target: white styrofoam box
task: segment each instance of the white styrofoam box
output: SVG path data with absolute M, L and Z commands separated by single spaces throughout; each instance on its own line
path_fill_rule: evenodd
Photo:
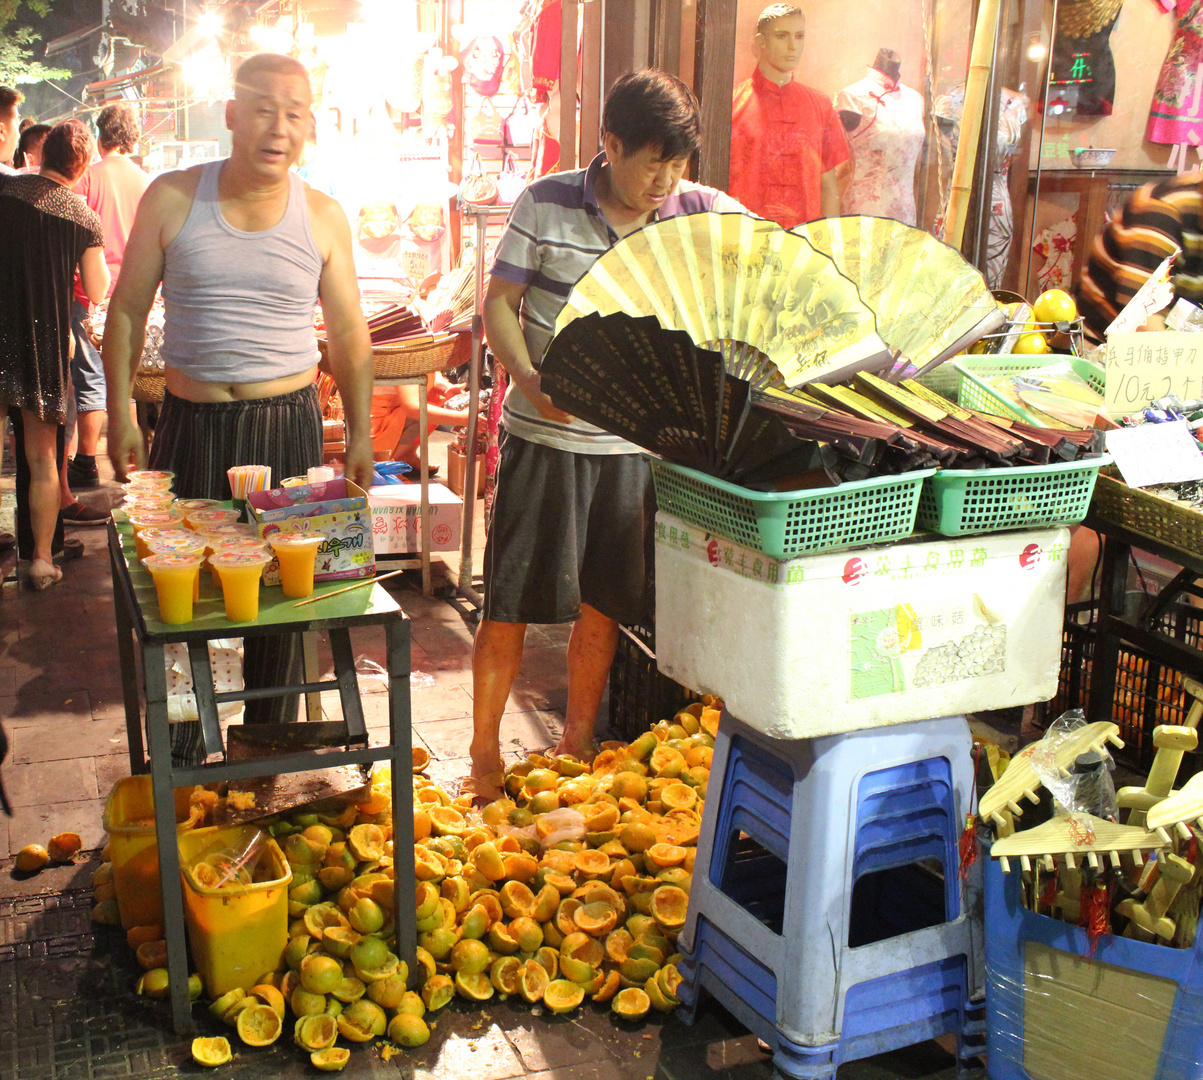
M 421 552 L 420 484 L 387 484 L 372 487 L 368 494 L 375 554 L 404 554 Z M 428 490 L 431 509 L 431 551 L 455 551 L 459 549 L 462 523 L 462 500 L 441 484 L 431 483 Z
M 859 729 L 1048 700 L 1055 694 L 1059 669 L 1069 535 L 1066 529 L 1025 530 L 952 539 L 923 538 L 779 561 L 661 512 L 655 521 L 656 649 L 659 670 L 697 692 L 721 695 L 731 713 L 758 730 L 776 738 L 810 738 Z

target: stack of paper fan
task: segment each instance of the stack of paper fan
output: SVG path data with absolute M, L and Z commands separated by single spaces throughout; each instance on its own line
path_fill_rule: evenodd
M 554 327 L 557 335 L 574 320 L 591 313 L 653 315 L 664 329 L 685 331 L 696 345 L 719 350 L 731 371 L 758 387 L 773 385 L 796 387 L 813 380 L 837 381 L 858 371 L 889 368 L 893 358 L 876 330 L 873 312 L 863 303 L 855 285 L 805 239 L 769 222 L 741 214 L 707 212 L 659 220 L 625 237 L 600 257 L 574 286 Z
M 921 374 L 1005 324 L 1006 316 L 990 292 L 981 273 L 963 259 L 958 251 L 922 230 L 888 219 L 865 216 L 851 216 L 816 220 L 791 230 L 830 258 L 841 273 L 856 283 L 861 299 L 874 311 L 880 336 Z
M 554 339 L 540 367 L 541 386 L 558 407 L 667 459 L 747 486 L 770 485 L 787 478 L 793 487 L 822 486 L 840 481 L 835 451 L 816 441 L 796 437 L 779 417 L 752 404 L 750 383 L 729 374 L 719 353 L 697 347 L 686 332 L 663 329 L 655 317 L 595 313 L 572 320 Z

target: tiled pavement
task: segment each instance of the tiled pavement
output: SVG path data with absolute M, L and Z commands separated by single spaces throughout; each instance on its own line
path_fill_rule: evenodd
M 0 587 L 0 715 L 12 745 L 2 773 L 15 816 L 0 816 L 0 1080 L 100 1080 L 111 1077 L 153 1078 L 200 1073 L 188 1057 L 188 1039 L 173 1035 L 165 1006 L 130 993 L 138 970 L 121 934 L 91 926 L 89 883 L 103 839 L 101 815 L 105 794 L 128 767 L 104 529 L 75 529 L 86 548 L 84 559 L 66 565 L 63 583 L 38 595 L 8 579 Z M 601 1007 L 586 1007 L 570 1018 L 541 1015 L 520 1004 L 490 1002 L 484 1009 L 453 1006 L 440 1015 L 428 1045 L 383 1061 L 377 1047 L 355 1049 L 345 1074 L 483 1080 L 524 1077 L 541 1080 L 709 1080 L 768 1080 L 772 1060 L 758 1050 L 755 1040 L 712 1002 L 705 1006 L 695 1026 L 658 1015 L 637 1026 L 618 1023 Z M 422 597 L 415 572 L 387 583 L 413 622 L 412 697 L 415 740 L 431 750 L 433 778 L 453 782 L 464 774 L 471 723 L 471 623 L 460 606 Z M 521 673 L 503 726 L 504 748 L 510 756 L 552 744 L 558 733 L 567 688 L 562 659 L 566 628 L 531 628 Z M 839 1080 L 954 1077 L 953 1059 L 943 1045 L 932 1043 L 842 1067 Z M 25 878 L 15 873 L 10 855 L 63 829 L 80 832 L 88 858 Z M 257 1077 L 313 1075 L 306 1058 L 283 1040 L 274 1049 L 241 1052 L 219 1075 Z M 368 724 L 378 732 L 387 720 L 383 683 L 367 676 L 361 680 Z M 0 481 L 0 532 L 12 518 L 11 455 Z M 382 662 L 383 636 L 357 638 L 356 655 Z M 120 490 L 109 483 L 83 497 L 96 505 L 118 501 Z M 207 1015 L 197 1012 L 202 1032 L 213 1026 Z M 446 582 L 437 556 L 438 584 Z

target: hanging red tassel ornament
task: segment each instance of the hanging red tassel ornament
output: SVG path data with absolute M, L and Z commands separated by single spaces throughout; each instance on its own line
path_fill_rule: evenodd
M 1037 913 L 1048 912 L 1053 906 L 1056 900 L 1057 892 L 1057 881 L 1056 874 L 1052 873 L 1049 877 L 1039 898 Z
M 1080 894 L 1080 923 L 1086 931 L 1088 945 L 1087 956 L 1095 957 L 1099 941 L 1104 936 L 1110 934 L 1110 897 L 1108 888 L 1097 884 L 1091 885 L 1084 882 Z
M 958 877 L 962 884 L 966 881 L 971 867 L 976 862 L 978 855 L 978 847 L 976 831 L 975 816 L 971 813 L 967 813 L 964 828 L 958 842 L 959 861 L 958 868 Z

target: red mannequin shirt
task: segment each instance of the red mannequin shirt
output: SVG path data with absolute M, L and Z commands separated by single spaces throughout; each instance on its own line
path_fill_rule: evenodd
M 820 185 L 822 174 L 848 160 L 849 154 L 843 128 L 828 96 L 794 81 L 778 86 L 756 69 L 751 78 L 738 85 L 733 96 L 729 193 L 754 212 L 788 228 L 821 216 Z

